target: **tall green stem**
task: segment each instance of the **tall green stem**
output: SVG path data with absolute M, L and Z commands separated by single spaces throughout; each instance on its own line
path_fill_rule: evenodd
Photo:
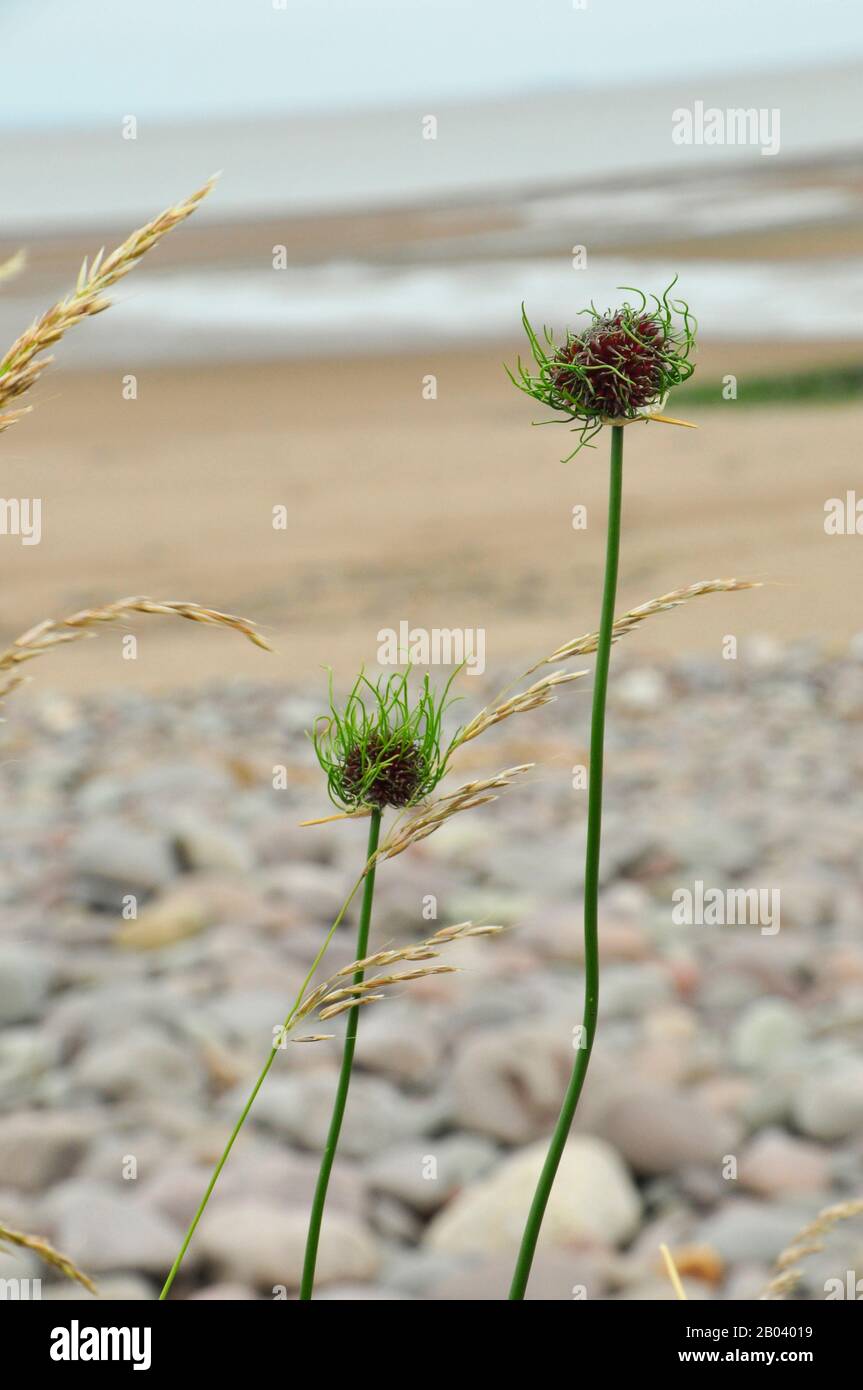
M 593 1046 L 598 1013 L 599 981 L 598 904 L 606 698 L 618 571 L 622 493 L 623 427 L 613 426 L 612 430 L 606 555 L 603 594 L 592 703 L 584 905 L 585 986 L 583 1020 L 575 1063 L 527 1220 L 509 1294 L 510 1301 L 524 1298 L 544 1215 L 580 1097 Z
M 279 1045 L 273 1047 L 241 1113 L 233 1129 L 183 1241 L 160 1294 L 160 1301 L 166 1299 L 219 1177 L 261 1087 L 279 1050 Z M 322 960 L 336 931 L 366 874 L 375 870 L 367 864 L 342 905 L 314 959 L 300 987 L 295 1000 L 282 1025 L 283 1035 L 289 1030 L 310 982 Z
M 346 1107 L 355 1049 L 360 1008 L 356 1006 L 348 1011 L 345 1041 L 333 1110 L 311 1209 L 299 1300 L 312 1299 L 316 1264 L 326 1197 Z M 374 857 L 377 851 L 381 819 L 381 812 L 376 809 L 372 811 L 369 832 L 367 858 L 371 865 L 366 874 L 356 947 L 356 960 L 362 960 L 368 953 L 368 942 L 375 882 L 375 866 Z M 362 983 L 365 973 L 360 968 L 353 976 L 354 985 Z

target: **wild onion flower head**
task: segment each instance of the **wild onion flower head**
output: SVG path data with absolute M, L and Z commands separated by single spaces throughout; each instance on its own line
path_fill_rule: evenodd
M 606 424 L 619 424 L 660 411 L 671 388 L 690 378 L 695 366 L 689 359 L 695 345 L 696 322 L 684 300 L 668 298 L 676 282 L 676 276 L 660 298 L 632 290 L 641 299 L 639 304 L 624 303 L 616 309 L 601 313 L 593 303 L 579 315 L 587 320 L 580 328 L 568 330 L 564 341 L 558 344 L 549 330 L 544 328 L 542 342 L 530 323 L 523 305 L 523 322 L 537 370 L 534 374 L 518 359 L 517 375 L 507 369 L 512 383 L 534 399 L 576 422 L 580 440 L 570 459 Z
M 410 665 L 402 672 L 371 680 L 361 671 L 342 709 L 334 703 L 332 673 L 329 682 L 329 713 L 318 718 L 310 735 L 319 762 L 327 777 L 330 800 L 343 811 L 412 807 L 426 798 L 441 781 L 458 735 L 444 747 L 442 732 L 443 715 L 451 703 L 449 693 L 456 671 L 439 694 L 432 689 L 427 674 L 416 691 L 410 690 Z

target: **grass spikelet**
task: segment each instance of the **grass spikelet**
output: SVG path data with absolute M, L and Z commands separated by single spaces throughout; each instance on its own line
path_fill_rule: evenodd
M 364 996 L 368 992 L 385 988 L 413 980 L 440 974 L 455 972 L 457 968 L 452 966 L 436 966 L 382 976 L 353 985 L 334 990 L 325 995 L 321 1003 L 325 1006 L 338 1002 L 343 998 Z
M 92 1279 L 77 1267 L 70 1258 L 53 1248 L 45 1239 L 11 1229 L 0 1223 L 0 1245 L 7 1245 L 30 1250 L 51 1267 L 56 1269 L 65 1277 L 80 1284 L 95 1295 L 98 1291 Z
M 825 1248 L 826 1240 L 836 1225 L 863 1214 L 863 1197 L 826 1207 L 809 1223 L 800 1230 L 789 1245 L 777 1257 L 771 1279 L 760 1296 L 761 1300 L 770 1301 L 781 1300 L 794 1290 L 802 1277 L 802 1270 L 798 1262 L 810 1255 L 821 1252 Z
M 102 313 L 112 303 L 105 293 L 134 268 L 138 261 L 171 231 L 190 216 L 215 185 L 213 177 L 188 198 L 164 211 L 133 233 L 106 258 L 101 250 L 90 264 L 85 258 L 78 276 L 75 290 L 45 311 L 10 347 L 0 362 L 0 410 L 30 389 L 54 358 L 42 355 L 83 319 Z M 25 411 L 17 410 L 0 415 L 0 431 L 10 427 Z
M 176 616 L 200 624 L 227 627 L 240 633 L 256 646 L 266 650 L 272 650 L 250 620 L 188 602 L 172 601 L 159 602 L 143 596 L 125 598 L 95 609 L 82 610 L 64 619 L 43 621 L 25 632 L 0 654 L 0 671 L 13 673 L 0 687 L 0 700 L 22 683 L 23 678 L 16 673 L 22 663 L 52 651 L 59 646 L 94 636 L 101 626 L 119 621 L 136 614 Z
M 552 702 L 556 697 L 556 687 L 575 681 L 589 673 L 584 671 L 564 672 L 544 677 L 522 692 L 492 707 L 482 709 L 456 737 L 452 750 L 478 737 L 488 729 L 514 715 L 531 711 Z M 531 674 L 539 667 L 534 667 L 526 674 Z M 541 661 L 538 665 L 547 664 Z
M 458 968 L 450 965 L 421 966 L 417 969 L 389 973 L 368 979 L 360 978 L 347 985 L 343 982 L 347 976 L 360 976 L 368 969 L 439 958 L 441 949 L 475 936 L 497 935 L 504 930 L 500 925 L 465 922 L 443 928 L 427 939 L 403 948 L 387 949 L 354 961 L 343 967 L 307 994 L 297 1010 L 289 1026 L 314 1013 L 324 1021 L 350 1008 L 352 1001 L 359 1003 L 376 1002 L 386 997 L 385 991 L 411 981 L 441 974 L 457 973 Z
M 714 593 L 726 593 L 762 587 L 759 581 L 740 580 L 733 578 L 701 581 L 684 588 L 674 590 L 632 609 L 614 620 L 612 631 L 612 642 L 616 642 L 644 621 L 657 614 L 671 610 L 695 598 Z M 524 673 L 530 675 L 545 665 L 556 664 L 576 656 L 585 656 L 596 652 L 599 640 L 599 632 L 591 632 L 565 643 L 549 656 L 544 658 Z
M 535 765 L 531 763 L 506 769 L 492 778 L 467 783 L 452 792 L 448 793 L 421 807 L 407 820 L 395 824 L 377 852 L 379 858 L 390 859 L 402 853 L 415 843 L 429 836 L 448 820 L 455 815 L 495 800 L 497 796 L 487 795 L 490 791 L 507 787 L 516 779 L 531 770 Z
M 361 997 L 352 997 L 341 1002 L 322 1009 L 318 1016 L 322 1022 L 340 1014 L 384 999 L 386 995 L 380 994 L 374 994 Z
M 410 947 L 399 950 L 394 949 L 379 952 L 347 966 L 336 972 L 335 978 L 339 978 L 353 973 L 359 970 L 389 965 L 401 961 L 418 961 L 435 958 L 439 955 L 438 951 L 422 947 L 416 948 Z

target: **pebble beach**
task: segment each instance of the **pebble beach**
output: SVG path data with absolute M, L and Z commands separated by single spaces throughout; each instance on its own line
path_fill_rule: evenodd
M 615 649 L 610 695 L 600 922 L 602 973 L 599 1032 L 584 1095 L 543 1231 L 529 1294 L 536 1299 L 673 1299 L 658 1247 L 670 1245 L 690 1300 L 757 1299 L 778 1255 L 822 1208 L 863 1196 L 863 956 L 861 922 L 863 643 L 781 645 L 752 637 L 732 662 L 705 655 L 640 659 L 632 638 Z M 47 1238 L 95 1279 L 102 1299 L 155 1299 L 222 1147 L 320 943 L 362 864 L 366 832 L 360 824 L 298 825 L 331 809 L 306 733 L 324 693 L 237 680 L 215 681 L 177 695 L 53 693 L 45 681 L 9 697 L 3 727 L 0 871 L 0 1222 Z M 451 775 L 461 781 L 531 760 L 531 776 L 379 869 L 372 946 L 400 945 L 462 920 L 501 923 L 507 931 L 452 948 L 459 973 L 417 980 L 361 1013 L 355 1076 L 322 1235 L 317 1298 L 440 1301 L 504 1298 L 525 1213 L 569 1068 L 581 1006 L 581 900 L 586 796 L 576 771 L 587 761 L 589 679 L 470 745 Z M 335 1085 L 342 1017 L 327 1026 L 336 1038 L 281 1050 L 212 1198 L 171 1295 L 181 1299 L 291 1299 L 297 1294 L 310 1197 Z M 795 1298 L 841 1297 L 863 1268 L 861 1223 L 848 1220 L 803 1261 Z M 773 921 L 710 925 L 675 921 L 674 895 L 697 886 L 772 892 Z M 41 1277 L 44 1299 L 90 1297 L 24 1252 L 1 1251 L 0 1277 Z M 466 710 L 490 698 L 510 672 L 462 682 Z M 327 953 L 327 973 L 353 960 L 351 915 Z

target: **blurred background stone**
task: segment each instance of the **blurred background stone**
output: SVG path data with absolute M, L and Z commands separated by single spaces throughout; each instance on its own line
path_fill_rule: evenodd
M 701 1253 L 685 1277 L 693 1298 L 755 1297 L 781 1247 L 820 1207 L 863 1193 L 863 957 L 858 957 L 863 800 L 848 788 L 837 802 L 834 771 L 856 745 L 857 705 L 825 706 L 820 695 L 860 663 L 783 649 L 782 661 L 810 696 L 802 722 L 775 705 L 775 663 L 741 663 L 721 680 L 707 657 L 636 666 L 609 723 L 605 876 L 600 903 L 602 982 L 597 1044 L 536 1268 L 532 1297 L 666 1298 L 658 1243 Z M 313 695 L 225 683 L 174 697 L 99 696 L 82 719 L 43 720 L 23 697 L 4 727 L 24 751 L 0 767 L 0 807 L 34 807 L 0 843 L 0 1219 L 52 1239 L 98 1277 L 103 1298 L 154 1298 L 251 1084 L 362 859 L 363 829 L 338 823 L 300 831 L 297 821 L 328 809 L 301 732 Z M 462 1300 L 502 1297 L 539 1164 L 572 1063 L 584 983 L 579 860 L 585 797 L 570 788 L 568 757 L 380 869 L 372 946 L 415 940 L 472 911 L 509 929 L 453 951 L 460 973 L 408 984 L 362 1014 L 354 1080 L 330 1193 L 320 1289 L 330 1298 Z M 295 1297 L 307 1216 L 332 1102 L 344 1021 L 333 1019 L 334 1040 L 280 1051 L 218 1185 L 174 1294 L 209 1299 Z M 672 894 L 702 879 L 708 887 L 781 889 L 781 930 L 765 934 L 761 922 L 713 927 L 674 921 Z M 584 710 L 563 697 L 547 709 L 501 728 L 480 753 L 490 771 L 530 756 L 534 736 L 556 747 L 584 733 Z M 332 969 L 353 959 L 353 909 L 327 956 Z M 222 741 L 242 746 L 255 774 L 227 775 Z M 833 1243 L 800 1292 L 823 1298 Z M 500 671 L 467 692 L 480 704 L 505 683 Z M 288 761 L 287 791 L 271 793 L 267 768 Z M 45 1297 L 67 1298 L 62 1282 L 45 1273 Z M 136 916 L 122 917 L 125 894 L 140 895 Z M 622 675 L 631 661 L 625 643 L 614 655 Z M 806 796 L 787 794 L 795 770 Z

